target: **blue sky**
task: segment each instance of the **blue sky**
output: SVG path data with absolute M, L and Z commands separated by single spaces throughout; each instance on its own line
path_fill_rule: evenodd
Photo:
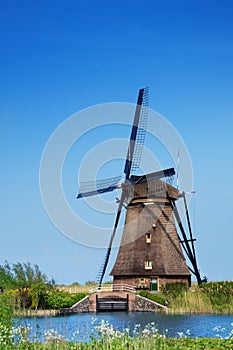
M 104 255 L 104 251 L 80 245 L 70 240 L 57 230 L 48 218 L 41 200 L 39 184 L 39 168 L 44 147 L 52 132 L 67 118 L 74 113 L 93 105 L 109 102 L 124 102 L 135 103 L 138 89 L 145 86 L 150 86 L 150 106 L 169 120 L 182 137 L 189 151 L 193 163 L 195 196 L 190 207 L 197 244 L 197 254 L 201 272 L 213 280 L 233 279 L 232 270 L 232 191 L 233 107 L 233 43 L 232 0 L 215 1 L 183 0 L 97 2 L 63 1 L 43 1 L 38 2 L 26 1 L 0 1 L 0 27 L 1 63 L 0 67 L 1 167 L 1 237 L 0 262 L 30 261 L 38 264 L 49 277 L 54 277 L 58 283 L 83 282 L 94 279 Z M 76 196 L 75 171 L 79 164 L 74 164 L 70 169 L 71 188 Z

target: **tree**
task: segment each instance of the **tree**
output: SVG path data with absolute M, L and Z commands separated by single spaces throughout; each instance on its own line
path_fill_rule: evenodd
M 34 285 L 40 283 L 42 283 L 47 284 L 48 282 L 47 276 L 41 272 L 37 264 L 33 265 L 29 262 L 25 263 L 16 262 L 18 263 L 12 265 L 12 269 L 14 276 L 15 281 L 18 287 L 21 288 L 30 288 Z
M 2 293 L 3 291 L 3 290 L 12 289 L 15 287 L 15 282 L 13 274 L 12 274 L 10 266 L 8 262 L 6 260 L 3 266 L 0 266 L 0 286 L 2 289 Z
M 18 293 L 21 305 L 24 310 L 32 304 L 37 308 L 40 302 L 40 298 L 45 295 L 42 291 L 46 291 L 46 285 L 48 282 L 46 275 L 42 273 L 37 265 L 33 265 L 29 262 L 23 263 L 18 262 L 12 265 L 12 270 L 15 282 L 18 289 Z
M 44 308 L 46 303 L 47 293 L 54 288 L 55 280 L 49 281 L 46 275 L 41 272 L 38 265 L 33 265 L 29 262 L 25 263 L 18 262 L 11 265 L 6 261 L 2 267 L 0 264 L 0 288 L 1 286 L 0 292 L 4 290 L 14 289 L 16 293 L 16 302 L 24 309 L 30 306 L 36 309 L 40 307 Z
M 32 285 L 29 294 L 31 297 L 32 298 L 31 307 L 36 310 L 39 308 L 40 308 L 44 309 L 46 305 L 47 293 L 47 289 L 48 289 L 46 284 L 41 282 L 39 282 L 37 283 Z

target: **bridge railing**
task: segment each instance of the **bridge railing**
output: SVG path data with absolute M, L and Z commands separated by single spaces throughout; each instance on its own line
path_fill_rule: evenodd
M 127 292 L 136 293 L 136 289 L 131 285 L 125 284 L 105 284 L 107 285 L 96 286 L 91 288 L 89 291 L 90 294 L 104 292 Z

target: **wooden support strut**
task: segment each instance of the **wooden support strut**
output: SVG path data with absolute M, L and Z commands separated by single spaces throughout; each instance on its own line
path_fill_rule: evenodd
M 190 269 L 196 277 L 198 285 L 199 283 L 199 286 L 202 282 L 199 271 L 197 265 L 196 257 L 194 252 L 192 251 L 188 242 L 190 241 L 187 237 L 183 226 L 176 206 L 174 199 L 173 201 L 168 195 L 168 198 L 172 206 L 175 217 L 181 232 L 185 246 L 187 250 L 187 255 L 193 267 L 193 271 L 192 269 Z M 192 237 L 191 240 L 192 241 L 193 241 Z M 194 245 L 193 248 L 194 250 Z

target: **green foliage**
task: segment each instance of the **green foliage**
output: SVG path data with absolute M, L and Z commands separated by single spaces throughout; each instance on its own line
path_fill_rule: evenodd
M 7 261 L 6 261 L 3 266 L 0 266 L 0 288 L 1 286 L 4 290 L 14 288 L 16 285 L 14 277 L 11 270 L 10 266 Z
M 10 344 L 11 340 L 11 331 L 13 326 L 14 314 L 14 299 L 11 295 L 1 294 L 0 295 L 0 347 L 6 349 L 9 344 Z
M 14 277 L 15 282 L 18 289 L 18 294 L 20 301 L 21 306 L 24 310 L 31 306 L 37 309 L 40 304 L 43 305 L 44 300 L 47 288 L 48 280 L 45 274 L 42 273 L 37 265 L 33 265 L 29 262 L 23 263 L 18 262 L 12 265 L 12 273 Z
M 176 298 L 181 295 L 188 290 L 188 287 L 186 283 L 180 282 L 176 282 L 174 283 L 168 283 L 164 286 L 162 288 L 162 293 L 170 299 L 172 299 Z
M 14 312 L 14 298 L 12 295 L 8 294 L 0 294 L 0 323 L 2 323 L 8 326 L 12 326 L 13 322 Z
M 82 293 L 77 293 L 71 294 L 72 303 L 71 307 L 73 305 L 82 299 L 86 296 L 88 295 L 88 293 L 80 292 Z
M 40 271 L 38 265 L 33 265 L 29 262 L 23 263 L 18 262 L 11 265 L 7 262 L 2 266 L 0 266 L 0 286 L 6 291 L 11 290 L 16 304 L 24 310 L 30 307 L 32 309 L 58 309 L 70 307 L 88 294 L 86 293 L 81 293 L 71 294 L 67 292 L 55 290 L 55 281 L 53 280 L 49 283 L 47 276 Z M 78 283 L 74 284 L 78 286 Z
M 51 309 L 59 309 L 66 308 L 70 307 L 83 298 L 88 294 L 86 293 L 74 293 L 72 294 L 64 291 L 52 290 L 47 296 L 46 304 L 46 308 Z
M 48 284 L 48 280 L 46 275 L 41 272 L 38 265 L 33 265 L 29 262 L 25 263 L 18 262 L 11 265 L 6 261 L 4 265 L 0 266 L 0 286 L 5 289 L 24 288 L 30 288 L 34 285 L 41 283 Z
M 221 282 L 211 282 L 205 283 L 201 285 L 201 289 L 206 296 L 208 296 L 214 310 L 214 311 L 219 312 L 232 312 L 233 308 L 233 282 L 231 281 L 225 281 Z
M 166 300 L 162 294 L 152 294 L 146 291 L 140 291 L 142 292 L 137 293 L 141 296 L 151 300 L 158 303 L 162 305 L 165 305 L 165 307 L 167 303 Z
M 30 288 L 34 285 L 40 284 L 41 283 L 45 284 L 49 282 L 48 281 L 46 275 L 41 272 L 37 264 L 33 265 L 29 262 L 25 263 L 16 262 L 18 263 L 13 264 L 12 267 L 14 278 L 18 288 Z
M 4 291 L 15 290 L 15 302 L 24 310 L 29 307 L 37 309 L 38 307 L 45 308 L 45 301 L 47 293 L 52 287 L 52 284 L 48 280 L 46 275 L 42 273 L 37 265 L 32 265 L 30 262 L 24 263 L 17 262 L 17 263 L 11 265 L 6 261 L 3 266 L 0 266 L 0 287 L 2 287 Z
M 45 309 L 46 307 L 47 291 L 48 289 L 46 284 L 41 282 L 40 282 L 33 284 L 29 292 L 29 294 L 31 298 L 31 308 L 37 310 L 38 308 Z
M 132 339 L 128 338 L 118 339 L 105 339 L 107 340 L 94 339 L 89 343 L 80 342 L 74 343 L 62 341 L 55 341 L 48 344 L 33 343 L 25 344 L 20 344 L 16 347 L 13 345 L 7 347 L 1 347 L 0 345 L 0 350 L 13 350 L 17 348 L 19 350 L 68 350 L 91 350 L 95 349 L 102 350 L 111 350 L 134 349 L 140 350 L 151 349 L 155 349 L 172 350 L 176 349 L 183 350 L 202 350 L 211 350 L 215 349 L 222 350 L 228 350 L 232 349 L 233 345 L 232 339 L 196 338 L 186 338 L 182 339 L 176 338 L 157 338 L 149 337 L 147 338 L 142 338 Z
M 168 284 L 164 286 L 162 290 L 162 294 L 164 298 L 167 302 L 170 310 L 170 312 L 181 313 L 199 313 L 197 312 L 206 313 L 233 313 L 233 282 L 207 282 L 209 283 L 204 283 L 200 286 L 194 285 L 189 289 L 187 289 L 187 286 L 181 283 Z
M 52 291 L 48 294 L 46 302 L 46 308 L 49 309 L 59 309 L 69 307 L 68 305 L 70 304 L 70 296 L 68 292 L 67 292 L 55 290 L 53 291 Z

